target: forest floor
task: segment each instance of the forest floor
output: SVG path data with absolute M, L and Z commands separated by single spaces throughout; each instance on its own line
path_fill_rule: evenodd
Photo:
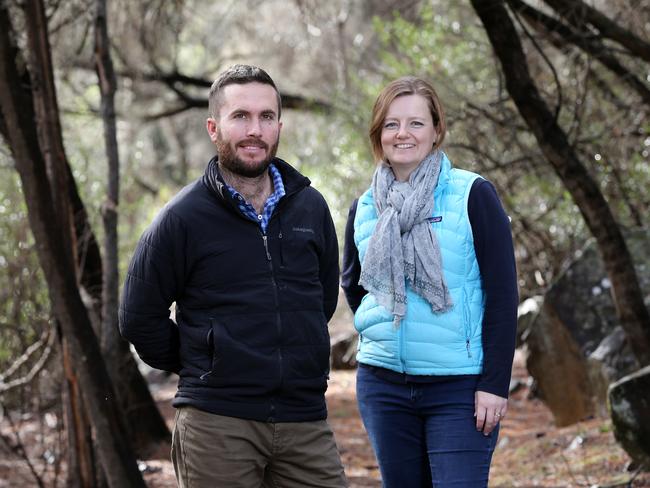
M 650 473 L 628 472 L 629 458 L 615 441 L 609 419 L 592 419 L 564 428 L 554 428 L 552 415 L 540 400 L 531 398 L 528 386 L 528 374 L 525 368 L 523 355 L 517 351 L 512 378 L 521 385 L 511 396 L 508 413 L 502 424 L 498 446 L 494 455 L 490 478 L 490 487 L 585 487 L 589 488 L 650 487 Z M 358 413 L 355 396 L 355 371 L 332 371 L 327 396 L 330 423 L 334 431 L 351 488 L 381 487 L 379 471 Z M 147 465 L 153 472 L 144 474 L 150 488 L 175 488 L 172 464 L 165 459 L 147 461 Z M 156 396 L 171 426 L 173 413 L 169 403 L 175 392 L 174 384 L 157 390 Z
M 551 414 L 541 401 L 530 397 L 527 374 L 520 351 L 516 354 L 513 379 L 521 385 L 511 396 L 508 413 L 502 424 L 498 445 L 493 460 L 489 487 L 585 487 L 589 488 L 650 487 L 650 473 L 628 472 L 629 458 L 616 442 L 608 419 L 592 419 L 564 428 L 554 428 Z M 351 488 L 381 487 L 379 471 L 358 413 L 355 397 L 355 371 L 332 371 L 327 394 L 329 421 L 334 430 Z M 0 488 L 38 486 L 24 461 L 0 446 Z M 148 488 L 175 488 L 176 484 L 168 450 L 140 463 Z M 171 378 L 163 382 L 151 385 L 154 396 L 171 430 L 173 424 L 174 409 L 170 405 L 176 389 L 175 379 Z M 33 432 L 36 421 L 25 418 L 19 422 L 23 440 L 27 443 L 38 439 L 28 433 Z M 58 472 L 58 483 L 49 476 L 45 477 L 43 486 L 63 486 L 63 472 Z M 2 437 L 6 439 L 13 435 L 6 430 L 6 424 L 0 424 L 3 428 Z M 34 459 L 33 463 L 38 472 L 42 460 Z

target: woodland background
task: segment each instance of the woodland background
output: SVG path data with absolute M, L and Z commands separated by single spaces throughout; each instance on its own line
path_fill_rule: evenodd
M 204 129 L 209 85 L 221 70 L 237 61 L 264 67 L 282 92 L 284 126 L 278 155 L 307 175 L 328 200 L 341 239 L 349 205 L 368 185 L 374 167 L 367 138 L 370 107 L 384 83 L 411 73 L 431 79 L 445 105 L 449 129 L 445 149 L 456 166 L 480 173 L 495 184 L 512 223 L 521 300 L 543 295 L 591 242 L 601 258 L 620 324 L 638 367 L 650 365 L 650 295 L 642 290 L 624 235 L 647 225 L 650 173 L 650 0 L 333 0 L 321 3 L 315 0 L 0 0 L 0 479 L 0 486 L 167 486 L 169 463 L 150 469 L 169 445 L 168 393 L 174 380 L 141 368 L 117 333 L 117 307 L 120 285 L 138 237 L 172 195 L 202 173 L 214 150 Z M 506 443 L 496 463 L 498 486 L 598 486 L 611 471 L 621 483 L 645 483 L 643 474 L 623 471 L 630 458 L 614 443 L 607 415 L 572 431 L 555 431 L 563 440 L 592 437 L 604 457 L 577 478 L 556 436 L 545 451 L 518 452 Z M 352 401 L 353 375 L 334 372 L 329 399 L 339 442 L 346 445 L 348 476 L 360 486 L 377 486 L 378 475 Z M 534 395 L 520 352 L 516 375 L 524 389 L 513 393 L 513 423 L 503 425 L 512 439 L 545 437 L 553 418 Z M 343 299 L 332 327 L 343 336 L 353 327 Z M 545 470 L 530 457 L 559 454 L 556 471 Z

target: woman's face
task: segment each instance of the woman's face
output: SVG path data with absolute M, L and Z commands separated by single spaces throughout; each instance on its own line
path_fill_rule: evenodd
M 396 98 L 390 105 L 386 115 L 381 133 L 381 143 L 384 154 L 391 166 L 396 178 L 400 181 L 406 181 L 410 175 L 426 157 L 430 153 L 437 138 L 437 133 L 434 126 L 432 117 L 426 99 L 419 95 L 405 95 Z

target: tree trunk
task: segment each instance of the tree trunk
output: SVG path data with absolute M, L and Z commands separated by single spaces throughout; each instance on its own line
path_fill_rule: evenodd
M 0 2 L 0 102 L 7 141 L 21 179 L 30 222 L 40 263 L 44 272 L 54 312 L 69 347 L 72 366 L 78 375 L 79 386 L 97 442 L 99 456 L 110 487 L 146 487 L 125 434 L 115 395 L 86 309 L 80 296 L 74 255 L 72 215 L 67 198 L 69 194 L 54 86 L 46 17 L 42 1 L 34 0 L 24 4 L 28 46 L 31 57 L 30 71 L 21 76 L 19 67 L 24 68 L 6 2 Z
M 119 160 L 114 103 L 116 88 L 116 80 L 111 58 L 106 13 L 106 0 L 96 0 L 95 30 L 95 64 L 101 96 L 101 113 L 104 129 L 104 140 L 108 166 L 107 177 L 107 192 L 106 199 L 102 207 L 102 213 L 105 235 L 103 269 L 103 302 L 101 344 L 104 351 L 115 342 L 114 338 L 117 334 L 118 326 L 118 291 L 119 287 L 118 270 L 118 239 L 117 228 L 119 196 Z
M 84 407 L 81 393 L 79 389 L 79 381 L 72 364 L 69 347 L 66 340 L 62 337 L 61 344 L 62 357 L 66 387 L 64 396 L 65 400 L 66 422 L 68 437 L 68 453 L 67 488 L 91 488 L 95 487 L 97 467 L 92 444 L 91 426 Z
M 118 326 L 119 286 L 118 259 L 118 231 L 117 227 L 119 198 L 119 159 L 114 102 L 117 84 L 111 57 L 107 23 L 106 0 L 97 0 L 95 20 L 95 64 L 101 96 L 101 112 L 104 128 L 104 137 L 108 166 L 108 180 L 106 200 L 102 208 L 102 214 L 105 234 L 103 268 L 103 279 L 101 341 L 101 348 L 114 384 L 119 385 L 118 394 L 121 406 L 125 414 L 129 436 L 133 448 L 143 457 L 149 452 L 155 450 L 157 444 L 163 442 L 170 443 L 171 435 L 151 396 L 145 381 L 138 369 L 127 342 L 120 336 Z
M 566 134 L 560 127 L 542 98 L 528 70 L 527 61 L 518 34 L 502 0 L 470 0 L 482 22 L 495 52 L 501 63 L 508 91 L 523 118 L 534 135 L 543 153 L 571 195 L 595 238 L 611 282 L 614 299 L 619 317 L 635 355 L 641 365 L 650 365 L 650 315 L 645 305 L 630 253 L 617 223 L 608 204 L 595 181 L 581 162 L 569 142 Z

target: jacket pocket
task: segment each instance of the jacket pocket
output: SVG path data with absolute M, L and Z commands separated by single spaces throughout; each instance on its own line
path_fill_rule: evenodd
M 256 383 L 274 378 L 278 373 L 277 347 L 265 345 L 263 338 L 259 336 L 265 326 L 254 321 L 240 320 L 236 318 L 229 317 L 210 320 L 210 331 L 207 339 L 211 341 L 212 358 L 210 371 L 200 377 L 211 384 L 218 386 L 230 384 L 244 384 L 250 382 Z
M 290 267 L 293 273 L 298 273 L 311 276 L 318 272 L 320 263 L 319 256 L 319 247 L 317 243 L 317 236 L 314 229 L 310 227 L 303 227 L 296 226 L 287 228 L 283 233 L 280 242 L 281 248 L 282 266 Z
M 178 326 L 180 345 L 181 370 L 180 375 L 186 377 L 198 377 L 205 373 L 211 369 L 212 353 L 212 345 L 206 341 L 206 337 L 211 332 L 208 324 L 192 326 L 184 323 Z

